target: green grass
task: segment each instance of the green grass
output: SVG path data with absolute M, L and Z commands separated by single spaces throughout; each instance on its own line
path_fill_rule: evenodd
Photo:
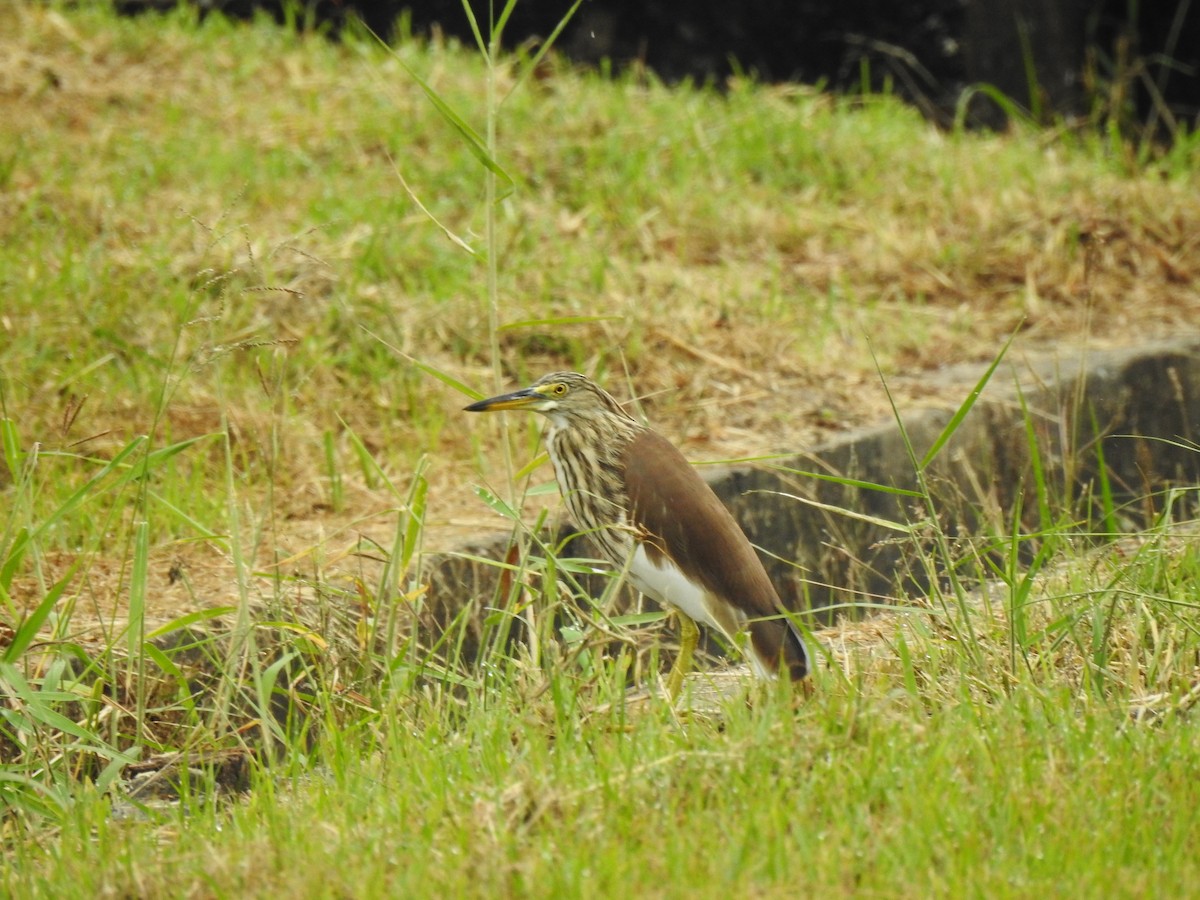
M 1009 359 L 1041 343 L 1142 338 L 1175 331 L 1200 308 L 1197 142 L 1187 134 L 1142 167 L 1090 132 L 940 133 L 890 97 L 831 98 L 806 88 L 734 83 L 726 94 L 635 74 L 611 82 L 548 57 L 529 81 L 511 59 L 495 67 L 496 160 L 514 187 L 490 212 L 481 162 L 412 76 L 483 134 L 488 70 L 471 47 L 407 41 L 394 58 L 374 44 L 176 15 L 120 20 L 99 8 L 16 3 L 0 9 L 0 383 L 0 827 L 7 892 L 24 896 L 330 896 L 396 894 L 1006 895 L 1187 893 L 1196 879 L 1197 740 L 1189 723 L 1197 652 L 1197 555 L 1179 503 L 1141 534 L 1088 550 L 1088 529 L 1112 538 L 1121 516 L 1102 485 L 1095 510 L 1041 473 L 1025 499 L 1035 531 L 1016 512 L 983 535 L 952 540 L 937 529 L 942 502 L 923 485 L 905 533 L 913 571 L 955 568 L 960 582 L 902 609 L 817 635 L 828 656 L 809 698 L 759 689 L 686 714 L 625 696 L 626 681 L 651 684 L 659 665 L 643 616 L 608 618 L 577 586 L 585 568 L 535 541 L 503 596 L 428 597 L 428 553 L 457 546 L 462 534 L 538 521 L 546 493 L 513 510 L 501 441 L 518 469 L 539 452 L 536 424 L 516 421 L 508 438 L 458 414 L 467 391 L 572 367 L 622 387 L 693 457 L 761 456 L 911 405 L 930 390 L 910 375 L 945 363 L 994 359 L 1018 325 Z M 178 750 L 203 771 L 222 752 L 253 754 L 250 792 L 230 798 L 201 770 L 178 806 L 130 803 L 122 777 L 132 759 Z M 934 397 L 959 406 L 970 385 Z
M 962 668 L 963 657 L 911 619 L 898 630 L 907 634 L 921 688 L 905 690 L 897 667 L 862 671 L 849 680 L 825 673 L 813 697 L 797 707 L 785 696 L 760 696 L 752 707 L 733 701 L 716 720 L 679 721 L 663 704 L 590 714 L 571 692 L 534 701 L 512 684 L 470 693 L 461 704 L 404 697 L 367 729 L 329 737 L 323 766 L 297 779 L 261 779 L 246 799 L 229 806 L 196 800 L 190 811 L 152 814 L 149 821 L 111 821 L 104 801 L 83 790 L 54 841 L 18 845 L 13 889 L 65 896 L 174 893 L 189 884 L 207 895 L 265 896 L 288 890 L 306 896 L 401 894 L 433 890 L 454 894 L 609 895 L 616 890 L 655 894 L 725 895 L 733 890 L 789 895 L 798 890 L 896 895 L 939 893 L 985 895 L 1186 893 L 1197 874 L 1194 770 L 1199 748 L 1195 731 L 1182 717 L 1134 727 L 1121 703 L 1074 687 L 1053 665 L 1021 677 L 1006 696 L 993 696 Z
M 312 897 L 436 890 L 455 893 L 608 894 L 617 888 L 653 893 L 822 890 L 832 893 L 1027 895 L 1039 891 L 1138 895 L 1150 890 L 1185 893 L 1196 875 L 1194 771 L 1198 741 L 1182 707 L 1160 704 L 1158 720 L 1134 723 L 1128 700 L 1148 687 L 1181 696 L 1191 663 L 1149 685 L 1139 680 L 1173 657 L 1195 658 L 1194 605 L 1185 597 L 1196 576 L 1196 551 L 1163 534 L 1145 541 L 1084 560 L 1035 593 L 1031 619 L 1040 625 L 1023 646 L 1025 664 L 1009 667 L 1005 620 L 975 610 L 978 660 L 949 642 L 937 616 L 899 613 L 880 626 L 886 644 L 845 658 L 847 675 L 822 671 L 813 697 L 799 703 L 783 693 L 727 703 L 719 715 L 680 720 L 661 702 L 595 711 L 595 699 L 619 697 L 618 686 L 510 665 L 490 688 L 474 687 L 458 700 L 436 692 L 404 692 L 355 727 L 330 731 L 320 746 L 322 765 L 293 779 L 266 773 L 245 800 L 229 805 L 197 797 L 185 811 L 150 812 L 148 820 L 112 821 L 104 798 L 77 788 L 52 840 L 16 844 L 9 873 L 14 891 L 71 897 L 110 893 L 173 893 L 185 884 L 214 895 L 270 895 L 288 889 Z M 1080 672 L 1072 642 L 1093 632 L 1092 616 L 1109 622 L 1117 631 L 1107 683 Z M 532 690 L 543 676 L 549 691 Z

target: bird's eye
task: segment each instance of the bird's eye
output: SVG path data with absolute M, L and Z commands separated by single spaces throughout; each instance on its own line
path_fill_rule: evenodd
M 552 389 L 553 394 L 556 396 L 562 396 L 566 394 L 568 390 L 568 386 L 564 383 L 555 383 Z

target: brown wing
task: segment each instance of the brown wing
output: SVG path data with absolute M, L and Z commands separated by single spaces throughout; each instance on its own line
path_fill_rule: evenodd
M 644 546 L 649 556 L 666 555 L 691 579 L 712 594 L 736 606 L 751 620 L 778 615 L 784 608 L 757 555 L 733 517 L 712 490 L 672 444 L 654 431 L 645 430 L 632 440 L 622 453 L 632 524 L 647 535 Z M 753 649 L 765 665 L 778 670 L 781 658 L 793 679 L 803 678 L 808 669 L 808 655 L 802 639 L 787 619 L 751 622 L 749 628 Z

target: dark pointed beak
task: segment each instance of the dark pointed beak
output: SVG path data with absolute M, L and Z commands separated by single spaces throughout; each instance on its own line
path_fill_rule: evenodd
M 533 407 L 535 403 L 545 398 L 541 394 L 531 388 L 525 388 L 520 390 L 475 402 L 465 407 L 463 411 L 482 412 L 516 409 L 527 409 Z

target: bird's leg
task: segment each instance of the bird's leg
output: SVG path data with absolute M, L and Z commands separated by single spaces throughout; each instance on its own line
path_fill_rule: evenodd
M 682 688 L 685 677 L 691 667 L 693 655 L 698 642 L 699 634 L 698 626 L 690 617 L 679 611 L 673 612 L 679 621 L 680 641 L 680 649 L 667 680 L 667 693 L 672 702 L 676 700 Z

